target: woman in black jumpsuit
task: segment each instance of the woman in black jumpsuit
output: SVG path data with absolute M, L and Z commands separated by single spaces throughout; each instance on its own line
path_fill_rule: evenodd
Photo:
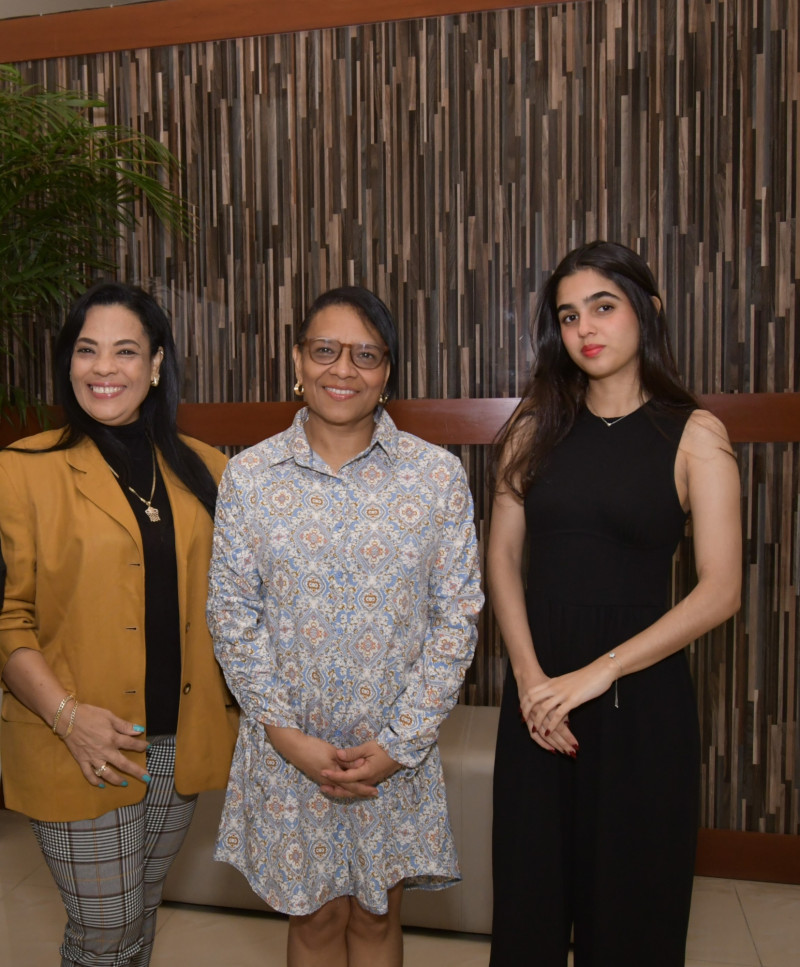
M 683 646 L 728 618 L 738 608 L 741 570 L 738 475 L 725 429 L 680 386 L 668 344 L 665 317 L 652 275 L 638 255 L 618 244 L 595 242 L 569 254 L 546 284 L 538 307 L 534 332 L 535 369 L 522 401 L 502 436 L 488 555 L 488 571 L 495 612 L 509 653 L 495 764 L 494 873 L 495 890 L 492 965 L 564 967 L 573 928 L 576 967 L 676 967 L 683 964 L 693 876 L 699 790 L 699 742 L 696 706 Z M 691 513 L 699 582 L 685 599 L 670 608 L 670 562 Z

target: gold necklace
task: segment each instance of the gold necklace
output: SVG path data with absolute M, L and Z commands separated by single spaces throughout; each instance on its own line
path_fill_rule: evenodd
M 151 450 L 153 465 L 153 477 L 150 498 L 146 499 L 139 494 L 132 486 L 127 485 L 127 489 L 145 505 L 145 513 L 149 520 L 154 523 L 161 520 L 159 510 L 151 505 L 154 496 L 156 485 L 156 462 L 155 449 L 151 441 Z M 119 475 L 109 463 L 108 465 L 117 480 L 119 480 Z

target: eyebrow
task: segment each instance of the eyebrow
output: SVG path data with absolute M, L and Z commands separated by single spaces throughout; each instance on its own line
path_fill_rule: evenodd
M 605 290 L 601 290 L 586 297 L 582 301 L 585 306 L 586 305 L 604 298 L 609 298 L 619 302 L 621 297 Z M 565 303 L 557 306 L 557 312 L 575 308 L 573 304 L 569 303 Z
M 140 344 L 136 339 L 121 339 L 113 343 L 114 346 L 132 345 L 139 348 Z M 80 342 L 97 346 L 99 342 L 87 336 L 80 336 L 76 339 L 76 343 Z

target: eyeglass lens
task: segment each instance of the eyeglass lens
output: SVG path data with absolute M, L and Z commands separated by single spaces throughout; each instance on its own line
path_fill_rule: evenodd
M 306 341 L 309 354 L 312 360 L 318 364 L 325 365 L 331 364 L 338 360 L 344 347 L 349 350 L 351 361 L 359 369 L 375 369 L 382 363 L 388 351 L 377 346 L 365 343 L 345 344 L 333 339 L 316 338 Z

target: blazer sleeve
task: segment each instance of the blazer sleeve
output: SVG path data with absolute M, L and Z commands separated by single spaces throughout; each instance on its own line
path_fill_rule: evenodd
M 5 561 L 2 552 L 2 545 L 0 542 L 0 609 L 2 609 L 5 593 L 6 571 L 7 571 Z
M 0 455 L 0 542 L 5 560 L 4 600 L 0 614 L 0 670 L 15 650 L 22 648 L 40 650 L 36 630 L 35 603 L 36 573 L 36 548 L 35 521 L 33 508 L 25 492 L 24 480 L 13 465 L 9 454 Z

